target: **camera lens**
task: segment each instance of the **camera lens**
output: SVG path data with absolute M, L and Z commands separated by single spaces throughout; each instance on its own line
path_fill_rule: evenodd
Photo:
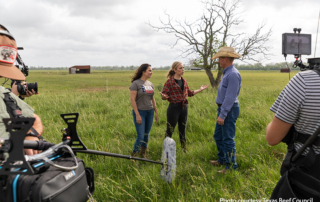
M 32 88 L 35 92 L 36 94 L 38 91 L 38 87 L 37 82 L 33 83 L 27 83 L 28 90 L 31 91 L 32 91 Z
M 36 94 L 38 91 L 38 87 L 37 82 L 34 83 L 29 83 L 25 84 L 27 85 L 27 87 L 26 89 L 26 86 L 25 85 L 18 84 L 17 87 L 17 89 L 20 95 L 25 95 L 27 94 L 27 88 L 29 90 L 30 91 L 34 90 Z

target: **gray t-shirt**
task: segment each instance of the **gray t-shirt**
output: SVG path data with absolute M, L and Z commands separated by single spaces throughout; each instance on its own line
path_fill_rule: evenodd
M 137 91 L 137 95 L 135 100 L 137 105 L 138 110 L 148 110 L 153 109 L 152 99 L 153 99 L 154 92 L 154 88 L 153 84 L 149 81 L 144 81 L 140 79 L 136 79 L 138 80 L 133 81 L 129 89 L 132 91 Z

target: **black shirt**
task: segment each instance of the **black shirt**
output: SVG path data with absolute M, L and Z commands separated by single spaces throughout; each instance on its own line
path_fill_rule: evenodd
M 181 78 L 180 80 L 175 79 L 175 82 L 178 84 L 182 91 L 183 91 L 184 87 L 184 84 Z

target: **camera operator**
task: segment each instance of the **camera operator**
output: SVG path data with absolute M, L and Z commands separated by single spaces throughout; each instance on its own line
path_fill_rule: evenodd
M 307 175 L 320 180 L 320 156 L 319 135 L 314 143 L 304 151 L 297 161 L 293 162 L 292 157 L 299 151 L 308 138 L 320 127 L 320 78 L 317 72 L 312 70 L 299 72 L 292 78 L 282 91 L 270 109 L 275 114 L 272 121 L 268 125 L 266 129 L 266 141 L 272 146 L 279 144 L 281 141 L 288 144 L 288 152 L 281 168 L 281 178 L 272 194 L 271 198 L 279 198 L 290 192 L 298 195 L 297 198 L 303 198 L 306 192 L 302 191 L 298 191 L 300 196 L 296 193 L 295 185 L 292 185 L 291 177 L 296 177 L 299 175 L 290 175 L 290 173 L 297 172 L 301 172 L 301 176 L 307 173 Z M 311 184 L 309 180 L 306 187 L 311 189 Z M 290 183 L 284 182 L 286 177 Z M 302 179 L 302 182 L 307 181 Z M 312 196 L 306 195 L 310 198 Z
M 43 130 L 43 126 L 40 117 L 35 114 L 33 109 L 27 104 L 15 95 L 16 85 L 13 85 L 13 93 L 9 90 L 2 86 L 0 86 L 0 138 L 8 138 L 9 134 L 6 130 L 5 126 L 2 120 L 4 118 L 22 117 L 31 118 L 31 117 L 35 118 L 34 124 L 29 132 L 25 138 L 26 140 L 37 141 L 42 137 Z M 16 80 L 21 81 L 25 80 L 25 76 L 22 73 L 14 64 L 18 54 L 17 50 L 17 46 L 15 40 L 11 34 L 2 26 L 0 26 L 0 78 L 4 78 Z M 39 153 L 39 151 L 30 149 L 26 149 L 24 150 L 27 155 L 31 155 Z M 29 93 L 30 97 L 34 92 Z M 10 102 L 10 105 L 7 104 Z

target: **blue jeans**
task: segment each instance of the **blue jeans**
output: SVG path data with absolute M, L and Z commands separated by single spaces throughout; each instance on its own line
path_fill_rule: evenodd
M 235 103 L 227 115 L 227 116 L 224 121 L 224 125 L 219 125 L 217 122 L 216 124 L 214 136 L 216 143 L 218 151 L 218 159 L 219 163 L 224 164 L 226 165 L 225 169 L 229 169 L 231 165 L 235 170 L 238 166 L 236 162 L 236 154 L 235 139 L 236 125 L 236 121 L 238 117 L 240 112 L 240 108 L 238 103 Z M 218 107 L 218 112 L 217 116 L 219 116 L 220 115 L 221 107 Z
M 136 119 L 136 115 L 134 111 L 135 110 L 132 110 L 134 123 L 136 128 L 137 134 L 137 138 L 134 145 L 134 150 L 132 151 L 136 153 L 140 151 L 142 145 L 143 146 L 146 148 L 148 143 L 149 135 L 153 122 L 154 114 L 154 109 L 150 109 L 152 110 L 138 110 L 142 120 L 142 122 L 141 124 L 137 124 Z

